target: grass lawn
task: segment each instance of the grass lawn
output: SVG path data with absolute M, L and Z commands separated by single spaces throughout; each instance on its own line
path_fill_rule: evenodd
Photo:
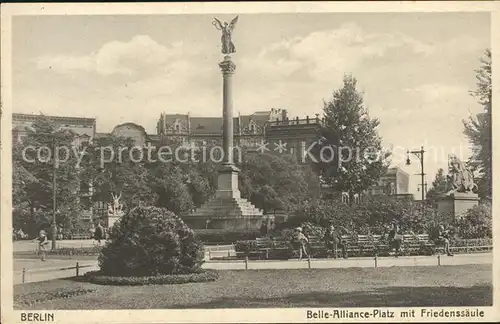
M 269 270 L 252 270 L 220 271 L 220 279 L 215 282 L 127 287 L 121 286 L 102 286 L 80 282 L 70 279 L 18 285 L 14 287 L 15 296 L 33 294 L 72 287 L 95 289 L 95 291 L 83 295 L 62 299 L 47 300 L 33 305 L 29 309 L 154 309 L 177 308 L 220 308 L 273 307 L 324 307 L 441 306 L 485 306 L 492 305 L 492 265 L 465 265 L 464 266 L 364 268 Z M 28 307 L 15 302 L 15 309 L 26 309 Z

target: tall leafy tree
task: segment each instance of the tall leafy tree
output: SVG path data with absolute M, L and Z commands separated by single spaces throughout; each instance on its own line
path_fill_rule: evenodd
M 150 175 L 146 158 L 147 154 L 143 151 L 143 157 L 140 156 L 142 148 L 134 148 L 134 140 L 110 135 L 112 136 L 97 139 L 89 146 L 85 149 L 86 154 L 83 163 L 82 180 L 92 184 L 93 188 L 93 201 L 110 202 L 112 198 L 111 194 L 122 194 L 121 200 L 126 210 L 141 204 L 153 204 L 157 198 L 150 185 Z
M 178 215 L 184 215 L 190 212 L 194 206 L 193 200 L 190 191 L 188 174 L 184 173 L 181 167 L 180 167 L 174 163 L 168 162 L 167 163 L 159 162 L 151 172 L 151 187 L 157 198 L 154 204 L 160 207 L 164 207 Z
M 357 81 L 353 76 L 345 75 L 343 82 L 343 87 L 333 92 L 333 99 L 324 103 L 324 123 L 319 133 L 320 140 L 314 149 L 315 162 L 316 168 L 321 174 L 323 180 L 336 192 L 348 192 L 353 202 L 352 196 L 365 190 L 376 182 L 386 172 L 388 165 L 388 154 L 383 151 L 380 137 L 378 133 L 379 120 L 370 117 L 364 105 L 363 94 L 356 89 Z
M 77 158 L 73 151 L 73 147 L 76 136 L 74 132 L 62 129 L 47 117 L 40 115 L 33 123 L 29 132 L 22 142 L 13 143 L 13 178 L 14 208 L 20 209 L 25 208 L 29 209 L 30 218 L 35 221 L 38 216 L 52 219 L 53 206 L 54 188 L 53 184 L 55 175 L 56 181 L 56 211 L 58 212 L 56 221 L 71 224 L 75 223 L 77 215 L 71 215 L 67 212 L 71 206 L 78 205 L 79 173 Z M 56 151 L 59 155 L 55 156 Z
M 241 170 L 240 177 L 240 188 L 243 197 L 247 198 L 257 207 L 263 209 L 265 213 L 277 210 L 288 210 L 291 206 L 302 203 L 305 200 L 319 195 L 319 179 L 314 173 L 309 165 L 299 164 L 295 156 L 288 154 L 279 154 L 272 152 L 257 154 L 247 153 L 240 165 Z
M 470 93 L 475 97 L 483 108 L 484 112 L 475 117 L 469 117 L 469 119 L 463 121 L 465 129 L 464 133 L 474 147 L 474 151 L 469 163 L 478 173 L 480 178 L 478 181 L 479 194 L 481 198 L 491 199 L 492 185 L 492 84 L 491 80 L 492 70 L 492 65 L 491 50 L 487 49 L 481 61 L 480 67 L 476 70 L 477 88 Z

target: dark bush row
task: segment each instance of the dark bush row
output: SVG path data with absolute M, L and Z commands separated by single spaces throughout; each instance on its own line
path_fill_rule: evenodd
M 230 244 L 238 241 L 251 240 L 255 240 L 255 238 L 259 237 L 260 233 L 256 231 L 248 232 L 244 232 L 239 231 L 235 232 L 211 233 L 196 233 L 197 236 L 202 242 L 207 243 Z
M 88 281 L 96 284 L 107 285 L 120 285 L 129 286 L 146 285 L 169 284 L 177 284 L 216 281 L 219 277 L 218 273 L 213 271 L 202 271 L 197 273 L 166 275 L 151 276 L 137 277 L 119 277 L 103 275 L 100 271 L 91 271 L 84 274 L 84 278 Z
M 101 247 L 97 246 L 92 246 L 94 247 L 71 248 L 61 248 L 53 250 L 48 251 L 48 254 L 53 255 L 98 255 L 101 250 Z
M 35 293 L 28 293 L 14 296 L 14 302 L 19 305 L 32 306 L 37 303 L 62 298 L 68 298 L 76 296 L 82 295 L 93 292 L 97 290 L 96 288 L 87 288 L 77 287 L 75 288 L 63 288 L 51 291 L 39 291 Z

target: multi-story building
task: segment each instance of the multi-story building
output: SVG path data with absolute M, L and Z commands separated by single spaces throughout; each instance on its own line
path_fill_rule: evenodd
M 263 141 L 269 143 L 268 149 L 273 150 L 275 143 L 281 143 L 286 152 L 297 155 L 300 160 L 308 146 L 317 139 L 317 132 L 322 122 L 318 114 L 313 118 L 307 117 L 303 119 L 295 118 L 290 120 L 285 109 L 272 109 L 268 111 L 256 112 L 250 115 L 239 115 L 233 119 L 233 130 L 234 144 L 241 147 L 254 148 Z M 107 136 L 111 134 L 133 138 L 136 144 L 142 146 L 150 143 L 154 146 L 167 144 L 172 142 L 190 144 L 197 146 L 212 145 L 221 145 L 222 139 L 222 129 L 223 121 L 221 117 L 194 117 L 189 114 L 168 114 L 162 113 L 157 123 L 157 134 L 148 134 L 142 126 L 132 123 L 127 123 L 116 126 L 111 133 L 96 133 L 97 138 Z
M 94 118 L 71 117 L 55 116 L 49 116 L 45 115 L 62 129 L 67 129 L 73 131 L 78 135 L 74 144 L 79 145 L 80 143 L 92 141 L 96 133 L 96 119 Z M 14 142 L 22 140 L 32 128 L 33 123 L 40 115 L 31 114 L 13 113 L 12 118 L 13 127 L 12 134 Z
M 405 172 L 399 167 L 394 167 L 388 169 L 385 175 L 380 178 L 377 184 L 368 189 L 367 194 L 371 196 L 383 195 L 387 196 L 391 196 L 399 199 L 400 198 L 413 199 L 413 195 L 409 193 L 409 174 Z

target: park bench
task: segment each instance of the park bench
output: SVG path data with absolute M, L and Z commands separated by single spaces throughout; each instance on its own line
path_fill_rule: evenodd
M 492 239 L 452 239 L 450 243 L 450 248 L 451 252 L 456 253 L 466 253 L 483 252 L 487 252 L 493 250 L 493 243 Z M 439 253 L 444 253 L 444 246 L 441 244 L 436 244 L 436 251 Z
M 256 238 L 255 240 L 237 241 L 235 245 L 236 255 L 238 258 L 247 257 L 253 259 L 268 259 L 270 251 L 274 249 L 275 242 L 266 236 L 262 238 Z
M 272 248 L 269 252 L 268 258 L 269 257 L 273 259 L 288 259 L 294 256 L 294 252 L 291 244 L 290 241 L 282 237 L 275 237 L 272 241 Z
M 255 240 L 248 241 L 247 247 L 245 251 L 237 251 L 237 256 L 242 256 L 263 259 L 285 259 L 297 257 L 297 252 L 292 247 L 289 241 L 281 237 L 273 238 L 259 238 Z M 348 256 L 388 256 L 392 252 L 386 240 L 381 239 L 381 235 L 343 235 L 342 239 L 345 243 Z M 440 251 L 444 248 L 431 241 L 428 234 L 404 234 L 401 249 L 401 255 L 430 255 Z M 462 252 L 466 253 L 486 251 L 492 250 L 492 239 L 478 239 L 470 240 L 452 240 L 450 249 L 454 252 Z M 318 236 L 310 236 L 307 248 L 310 255 L 317 258 L 328 257 L 329 253 L 322 238 Z M 341 251 L 339 246 L 338 253 L 340 256 Z
M 403 237 L 401 247 L 401 255 L 417 255 L 425 253 L 426 254 L 432 253 L 433 243 L 429 241 L 429 237 L 428 234 L 420 234 L 416 235 L 412 234 L 403 234 Z M 381 235 L 374 235 L 375 242 L 378 242 L 374 245 L 376 246 L 375 253 L 379 256 L 384 256 L 388 255 L 392 252 L 390 247 L 386 239 L 381 239 Z
M 256 238 L 256 251 L 252 251 L 253 253 L 257 255 L 259 259 L 268 259 L 269 257 L 269 251 L 272 250 L 272 246 L 273 244 L 272 240 L 268 237 L 263 237 L 261 238 Z

